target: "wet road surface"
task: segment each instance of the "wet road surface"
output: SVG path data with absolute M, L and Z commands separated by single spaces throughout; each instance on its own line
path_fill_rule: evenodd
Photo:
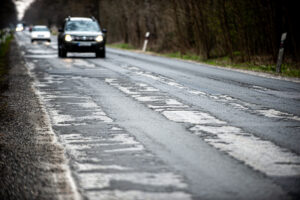
M 16 38 L 25 59 L 30 74 L 35 80 L 35 88 L 51 120 L 51 125 L 60 142 L 64 146 L 75 183 L 82 197 L 89 199 L 275 199 L 298 198 L 300 194 L 300 83 L 248 74 L 195 63 L 107 48 L 107 59 L 97 59 L 93 53 L 78 54 L 69 53 L 67 58 L 61 59 L 57 57 L 57 44 L 54 36 L 51 44 L 39 43 L 31 44 L 28 32 L 16 34 Z

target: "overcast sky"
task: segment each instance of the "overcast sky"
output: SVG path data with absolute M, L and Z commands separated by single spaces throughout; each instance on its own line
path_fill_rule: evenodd
M 14 0 L 15 2 L 18 13 L 18 19 L 21 20 L 23 18 L 24 14 L 24 13 L 26 9 L 34 0 Z

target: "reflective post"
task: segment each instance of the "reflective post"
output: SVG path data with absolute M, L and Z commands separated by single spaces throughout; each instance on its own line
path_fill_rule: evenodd
M 144 44 L 142 50 L 144 53 L 146 50 L 147 46 L 150 35 L 150 32 L 147 32 L 145 36 L 145 39 Z
M 277 61 L 276 69 L 276 73 L 281 73 L 281 67 L 283 59 L 284 49 L 284 41 L 286 40 L 287 34 L 288 33 L 283 33 L 281 37 L 280 47 Z

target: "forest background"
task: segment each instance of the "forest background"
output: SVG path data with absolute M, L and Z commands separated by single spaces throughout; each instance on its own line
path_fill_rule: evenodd
M 67 16 L 95 16 L 99 21 L 102 28 L 108 29 L 108 43 L 126 44 L 125 47 L 141 48 L 145 38 L 145 33 L 149 31 L 151 35 L 148 49 L 152 51 L 177 57 L 185 57 L 203 61 L 216 61 L 233 63 L 245 63 L 249 65 L 274 66 L 276 62 L 282 33 L 287 32 L 287 39 L 284 44 L 285 50 L 284 63 L 300 70 L 300 32 L 298 27 L 300 16 L 297 5 L 297 1 L 287 0 L 162 0 L 46 0 L 36 0 L 25 13 L 23 20 L 30 24 L 44 24 L 59 27 Z

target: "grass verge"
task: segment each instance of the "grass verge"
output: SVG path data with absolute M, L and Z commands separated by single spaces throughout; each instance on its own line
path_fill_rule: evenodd
M 223 57 L 205 60 L 198 56 L 199 55 L 189 54 L 182 54 L 179 52 L 175 52 L 177 53 L 160 54 L 167 57 L 168 57 L 194 61 L 199 62 L 205 63 L 211 65 L 224 67 L 231 68 L 247 70 L 259 72 L 269 73 L 274 75 L 278 75 L 276 72 L 276 67 L 275 65 L 265 64 L 267 65 L 261 64 L 256 64 L 249 62 L 232 62 L 229 57 Z M 281 76 L 292 77 L 300 78 L 300 69 L 295 66 L 291 64 L 282 64 L 282 69 Z
M 13 36 L 9 36 L 5 42 L 0 45 L 0 93 L 3 90 L 7 89 L 8 85 L 8 81 L 9 65 L 8 55 L 9 51 L 10 43 L 13 38 Z
M 134 50 L 135 49 L 131 44 L 123 43 L 115 43 L 113 44 L 108 44 L 109 47 L 117 48 L 121 49 Z
M 259 72 L 270 73 L 268 74 L 278 75 L 278 73 L 276 73 L 276 67 L 275 65 L 265 64 L 256 64 L 249 62 L 240 62 L 236 63 L 231 61 L 229 58 L 225 57 L 221 58 L 211 59 L 201 61 L 208 64 L 232 68 L 239 69 L 254 71 Z M 289 77 L 293 77 L 300 78 L 300 69 L 295 66 L 291 64 L 282 64 L 282 71 L 280 75 L 282 76 Z

